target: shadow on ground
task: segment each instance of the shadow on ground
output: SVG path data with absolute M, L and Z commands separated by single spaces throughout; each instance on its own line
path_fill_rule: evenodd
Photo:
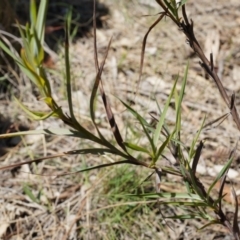
M 14 133 L 15 132 L 21 131 L 25 131 L 29 130 L 29 128 L 22 125 L 20 125 L 16 123 L 12 123 L 10 119 L 0 114 L 0 134 Z M 18 146 L 19 145 L 21 141 L 21 137 L 19 136 L 13 136 L 15 137 L 8 138 L 4 138 L 0 139 L 0 158 L 5 157 L 3 156 L 13 148 Z
M 58 46 L 64 41 L 64 27 L 67 14 L 71 11 L 72 13 L 72 23 L 70 31 L 74 41 L 75 41 L 79 38 L 87 35 L 92 27 L 93 5 L 94 0 L 50 0 L 48 6 L 46 25 L 46 30 L 45 41 L 52 51 L 58 51 Z M 29 1 L 21 0 L 11 0 L 13 1 L 0 0 L 1 4 L 5 10 L 1 13 L 1 24 L 0 28 L 15 35 L 19 35 L 16 27 L 12 27 L 16 18 L 24 26 L 29 20 Z M 104 20 L 109 14 L 109 10 L 105 4 L 96 1 L 96 20 L 97 28 L 102 28 L 104 25 Z M 9 65 L 12 68 L 15 63 L 0 51 L 0 58 L 1 66 L 0 77 L 4 76 L 9 69 Z M 11 88 L 15 85 L 11 84 L 9 80 L 0 81 L 0 99 L 3 99 L 6 92 L 11 92 Z M 14 43 L 14 47 L 19 51 L 21 46 L 16 46 Z M 46 55 L 46 62 L 50 57 Z

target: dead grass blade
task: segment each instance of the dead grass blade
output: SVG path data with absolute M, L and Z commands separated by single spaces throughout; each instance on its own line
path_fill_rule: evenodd
M 227 175 L 228 171 L 227 170 L 221 179 L 221 181 L 219 189 L 218 199 L 220 199 L 219 204 L 219 209 L 221 212 L 222 208 L 222 205 L 223 191 L 226 180 Z
M 203 129 L 208 127 L 209 126 L 213 125 L 215 123 L 220 122 L 215 126 L 214 127 L 214 128 L 221 125 L 224 121 L 229 115 L 231 113 L 227 113 L 225 114 L 222 116 L 221 116 L 218 118 L 214 120 L 209 122 L 203 126 Z
M 42 161 L 52 159 L 58 157 L 62 157 L 66 155 L 65 153 L 60 153 L 62 154 L 58 154 L 50 156 L 40 158 L 32 160 L 22 162 L 9 165 L 2 167 L 0 167 L 0 170 L 6 170 L 14 168 L 19 167 L 25 164 L 38 163 Z
M 9 165 L 2 167 L 0 167 L 0 171 L 2 170 L 6 170 L 14 168 L 19 167 L 25 164 L 37 163 L 41 163 L 40 162 L 58 157 L 62 157 L 67 155 L 80 154 L 87 154 L 102 155 L 106 153 L 108 153 L 116 154 L 117 153 L 113 151 L 115 150 L 96 148 L 88 148 L 90 149 L 86 149 L 74 150 L 58 154 L 44 157 L 32 160 L 22 162 Z M 104 164 L 87 168 L 83 169 L 79 171 L 73 172 L 64 173 L 59 175 L 56 175 L 56 177 L 77 173 L 88 171 L 95 169 L 98 169 L 110 166 L 122 164 L 126 164 L 124 163 L 147 167 L 149 168 L 148 164 L 144 162 L 138 160 L 130 156 L 131 157 L 129 159 L 111 163 Z M 39 174 L 40 176 L 50 176 L 52 175 L 47 175 Z M 122 157 L 130 157 L 126 155 L 122 154 Z M 34 175 L 38 175 L 38 174 L 34 174 Z M 119 154 L 118 151 L 117 154 Z
M 116 165 L 125 164 L 132 164 L 136 165 L 143 166 L 143 163 L 146 168 L 147 166 L 147 164 L 145 164 L 142 162 L 137 160 L 133 161 L 131 160 L 133 159 L 127 159 L 129 160 L 125 160 L 114 162 L 108 163 L 95 166 L 83 169 L 78 171 L 65 173 L 57 175 L 55 176 L 58 177 L 59 177 L 67 175 L 80 173 L 93 170 L 95 169 L 99 169 L 112 166 Z M 46 175 L 41 175 L 44 176 Z
M 193 175 L 195 176 L 196 171 L 198 162 L 200 158 L 202 149 L 203 149 L 204 143 L 203 145 L 203 141 L 200 141 L 200 142 L 196 150 L 196 152 L 193 159 L 192 168 Z
M 101 64 L 100 69 L 99 67 L 97 51 L 97 46 L 96 25 L 96 1 L 94 0 L 94 10 L 93 17 L 94 37 L 94 53 L 95 65 L 97 73 L 97 74 L 93 90 L 91 99 L 92 101 L 91 108 L 91 112 L 92 118 L 94 121 L 93 105 L 93 101 L 96 95 L 98 87 L 99 87 L 101 96 L 102 98 L 105 109 L 110 126 L 116 141 L 117 141 L 118 145 L 126 152 L 128 151 L 123 143 L 123 139 L 121 135 L 113 114 L 111 108 L 109 101 L 105 93 L 102 82 L 101 77 L 102 73 L 105 63 L 110 47 L 111 43 L 111 39 L 110 39 L 106 52 L 104 59 Z M 98 129 L 97 125 L 94 120 L 95 127 L 100 134 L 100 132 Z M 101 135 L 103 138 L 102 134 Z
M 96 25 L 96 0 L 94 0 L 93 3 L 93 23 L 94 39 L 94 53 L 95 69 L 97 73 L 99 70 L 98 54 L 97 49 L 97 44 L 96 29 L 97 28 Z
M 143 70 L 144 59 L 145 51 L 146 44 L 148 36 L 151 31 L 162 19 L 165 15 L 165 13 L 161 13 L 161 14 L 158 18 L 149 28 L 147 32 L 144 37 L 142 44 L 141 55 L 140 65 L 139 76 L 137 84 L 137 88 L 136 93 L 137 93 L 139 87 L 140 81 L 141 83 L 141 78 Z
M 233 234 L 236 240 L 239 240 L 239 236 L 240 232 L 239 233 L 238 218 L 238 199 L 235 191 L 233 186 L 232 185 L 231 192 L 233 197 L 235 208 L 233 223 L 233 228 L 232 226 L 233 232 Z

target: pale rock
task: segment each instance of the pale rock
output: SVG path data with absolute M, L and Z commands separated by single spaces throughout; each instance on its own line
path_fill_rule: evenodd
M 207 173 L 207 169 L 206 166 L 202 165 L 203 164 L 198 164 L 197 167 L 196 171 L 198 171 L 196 172 L 202 175 L 205 175 Z

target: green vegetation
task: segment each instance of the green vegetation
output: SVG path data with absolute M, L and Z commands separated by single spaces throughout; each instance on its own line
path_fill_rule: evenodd
M 132 118 L 132 122 L 126 122 L 125 131 L 121 130 L 115 117 L 108 97 L 105 91 L 103 77 L 104 67 L 110 50 L 111 39 L 108 44 L 103 60 L 99 62 L 97 43 L 96 24 L 94 20 L 94 55 L 96 74 L 89 102 L 89 114 L 91 121 L 91 127 L 87 127 L 83 124 L 83 120 L 78 118 L 74 112 L 73 95 L 73 82 L 71 70 L 69 47 L 71 16 L 70 12 L 66 14 L 65 36 L 65 79 L 63 79 L 68 103 L 68 113 L 64 110 L 54 95 L 51 83 L 43 63 L 44 57 L 44 32 L 47 7 L 48 0 L 41 0 L 38 10 L 34 0 L 32 0 L 30 6 L 31 22 L 24 27 L 18 25 L 22 42 L 22 48 L 20 55 L 14 54 L 4 40 L 0 40 L 0 48 L 13 59 L 20 69 L 37 89 L 39 94 L 38 98 L 48 106 L 48 111 L 32 110 L 15 98 L 16 102 L 32 120 L 45 120 L 49 118 L 55 118 L 63 122 L 66 128 L 54 128 L 50 127 L 46 129 L 2 134 L 0 138 L 40 134 L 56 136 L 72 137 L 81 141 L 82 148 L 72 149 L 50 156 L 48 155 L 0 167 L 2 171 L 22 166 L 22 165 L 35 163 L 35 167 L 41 162 L 51 159 L 73 155 L 82 159 L 82 168 L 74 169 L 72 173 L 73 182 L 86 185 L 86 190 L 91 184 L 88 180 L 92 171 L 98 180 L 94 181 L 94 189 L 101 188 L 104 194 L 95 199 L 92 204 L 97 205 L 104 201 L 108 207 L 101 209 L 96 213 L 87 210 L 86 216 L 76 215 L 74 233 L 71 232 L 72 226 L 64 233 L 65 240 L 70 234 L 76 234 L 78 240 L 85 237 L 93 229 L 97 236 L 103 238 L 104 234 L 98 234 L 102 231 L 106 233 L 105 239 L 121 239 L 125 237 L 121 234 L 125 231 L 128 237 L 134 239 L 137 233 L 146 231 L 150 228 L 159 228 L 156 232 L 161 231 L 166 231 L 166 226 L 171 228 L 168 223 L 168 219 L 176 219 L 180 221 L 187 219 L 201 219 L 206 221 L 200 229 L 216 224 L 224 226 L 235 239 L 239 239 L 238 214 L 238 200 L 233 188 L 232 192 L 235 208 L 232 221 L 225 213 L 223 207 L 224 187 L 228 171 L 233 160 L 234 150 L 230 154 L 223 169 L 206 189 L 196 171 L 205 140 L 201 138 L 201 132 L 209 125 L 204 118 L 192 138 L 189 149 L 182 139 L 182 135 L 185 130 L 182 126 L 182 107 L 185 91 L 188 86 L 188 79 L 189 63 L 187 63 L 183 77 L 177 76 L 169 93 L 164 105 L 156 101 L 159 117 L 153 118 L 155 125 L 146 120 L 146 116 L 133 108 L 135 107 L 121 99 L 119 101 Z M 184 34 L 190 46 L 200 59 L 202 68 L 207 72 L 214 81 L 239 130 L 240 130 L 240 122 L 235 105 L 235 95 L 229 97 L 214 67 L 213 56 L 205 56 L 195 35 L 194 25 L 188 18 L 185 8 L 186 0 L 177 4 L 175 1 L 157 0 L 161 10 L 157 19 L 150 27 L 143 40 L 141 58 L 139 82 L 143 71 L 145 50 L 148 36 L 152 29 L 166 17 L 170 19 L 181 31 L 176 30 L 178 34 Z M 37 192 L 33 192 L 31 184 L 24 184 L 23 189 L 24 193 L 35 203 L 41 205 L 49 211 L 54 211 L 54 206 L 48 198 L 46 202 L 42 200 L 46 194 L 40 187 Z M 161 214 L 162 208 L 169 208 L 169 215 L 161 215 L 161 220 L 154 222 L 154 226 L 150 223 L 146 223 L 146 229 L 129 227 L 137 218 L 139 222 L 149 215 L 159 213 Z M 112 137 L 104 134 L 101 125 L 96 116 L 96 112 L 99 106 L 98 93 L 100 94 L 105 111 L 107 120 L 112 132 Z M 161 187 L 167 174 L 180 179 L 181 191 L 171 192 L 163 191 Z M 167 115 L 172 105 L 174 105 L 175 120 L 174 124 L 168 122 Z M 174 159 L 176 163 L 165 165 L 161 163 L 170 153 Z M 89 165 L 87 160 L 89 155 L 98 159 L 99 164 Z M 212 193 L 213 189 L 219 180 L 221 182 L 217 198 Z M 95 215 L 97 226 L 89 226 L 87 222 Z M 148 180 L 152 175 L 156 176 L 155 189 Z M 180 209 L 181 214 L 171 214 L 172 207 Z M 56 174 L 56 177 L 61 178 L 68 173 L 69 165 L 65 173 Z M 85 174 L 85 180 L 77 180 L 79 173 Z M 81 225 L 81 221 L 86 218 L 85 225 Z M 53 163 L 52 167 L 58 167 L 57 163 Z M 81 213 L 81 203 L 77 211 Z M 83 201 L 89 201 L 87 195 Z M 66 215 L 70 210 L 64 209 Z M 139 137 L 131 137 L 130 133 Z M 139 139 L 145 139 L 144 144 Z M 102 162 L 106 158 L 111 160 Z M 157 235 L 151 239 L 158 239 Z M 109 169 L 104 172 L 105 167 Z

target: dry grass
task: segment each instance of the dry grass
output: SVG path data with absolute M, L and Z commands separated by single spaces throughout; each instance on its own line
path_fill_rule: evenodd
M 115 160 L 108 157 L 75 156 L 56 159 L 10 171 L 1 172 L 0 233 L 3 239 L 203 239 L 229 239 L 225 230 L 216 226 L 200 232 L 196 231 L 204 222 L 195 221 L 166 220 L 174 231 L 167 227 L 160 212 L 167 216 L 175 213 L 184 214 L 184 209 L 168 208 L 152 203 L 129 198 L 121 193 L 129 193 L 154 191 L 153 179 L 141 184 L 150 172 L 141 168 L 118 167 L 81 174 L 71 174 L 57 178 L 53 177 L 58 174 L 75 171 L 85 166 L 89 166 Z M 135 132 L 126 131 L 126 127 L 133 121 L 115 96 L 131 102 L 134 108 L 144 113 L 158 112 L 154 96 L 162 106 L 177 74 L 182 75 L 188 59 L 190 59 L 190 68 L 183 109 L 183 140 L 188 145 L 199 127 L 204 116 L 207 115 L 207 123 L 228 112 L 213 82 L 206 77 L 185 41 L 183 34 L 176 35 L 176 27 L 168 20 L 162 21 L 151 33 L 148 39 L 142 79 L 136 98 L 134 94 L 137 87 L 142 39 L 159 11 L 144 4 L 152 1 L 135 0 L 127 1 L 107 0 L 105 2 L 109 7 L 111 14 L 105 21 L 104 29 L 97 30 L 99 56 L 101 60 L 109 39 L 113 39 L 103 76 L 105 90 L 108 94 L 121 131 L 126 133 L 126 138 L 139 138 Z M 238 1 L 197 1 L 190 0 L 187 9 L 194 21 L 196 34 L 206 51 L 215 51 L 216 65 L 223 82 L 229 93 L 236 92 L 236 106 L 239 105 L 240 50 L 239 46 L 240 22 Z M 93 37 L 90 33 L 89 36 L 81 38 L 70 46 L 72 74 L 74 80 L 75 110 L 84 125 L 91 129 L 88 105 L 95 72 L 93 57 Z M 208 138 L 201 160 L 203 171 L 200 177 L 207 185 L 215 165 L 225 162 L 228 151 L 232 149 L 239 136 L 231 117 L 220 125 L 204 131 L 201 138 Z M 32 136 L 23 140 L 20 146 L 10 149 L 1 162 L 1 166 L 15 162 L 58 153 L 69 150 L 81 148 L 90 144 L 77 140 L 58 137 L 54 138 Z M 42 122 L 30 122 L 13 101 L 1 100 L 0 111 L 5 116 L 10 116 L 13 122 L 18 123 L 34 128 L 46 128 L 50 126 L 62 126 L 62 123 L 55 120 L 49 120 Z M 64 110 L 66 102 L 62 80 L 64 76 L 63 69 L 63 50 L 60 45 L 55 68 L 49 72 L 57 99 Z M 19 80 L 21 99 L 28 107 L 37 110 L 46 107 L 32 95 L 33 89 L 21 74 Z M 99 100 L 96 115 L 106 136 L 111 134 L 106 122 L 103 107 Z M 168 191 L 173 189 L 173 185 L 180 189 L 179 179 L 173 179 L 166 176 L 162 189 Z M 233 168 L 238 171 L 238 151 Z M 170 111 L 167 119 L 174 124 L 174 118 Z M 225 203 L 227 212 L 232 209 L 231 204 Z M 237 184 L 240 180 L 238 174 L 232 181 Z M 34 195 L 33 199 L 29 198 L 29 191 Z M 142 16 L 149 14 L 153 16 Z

